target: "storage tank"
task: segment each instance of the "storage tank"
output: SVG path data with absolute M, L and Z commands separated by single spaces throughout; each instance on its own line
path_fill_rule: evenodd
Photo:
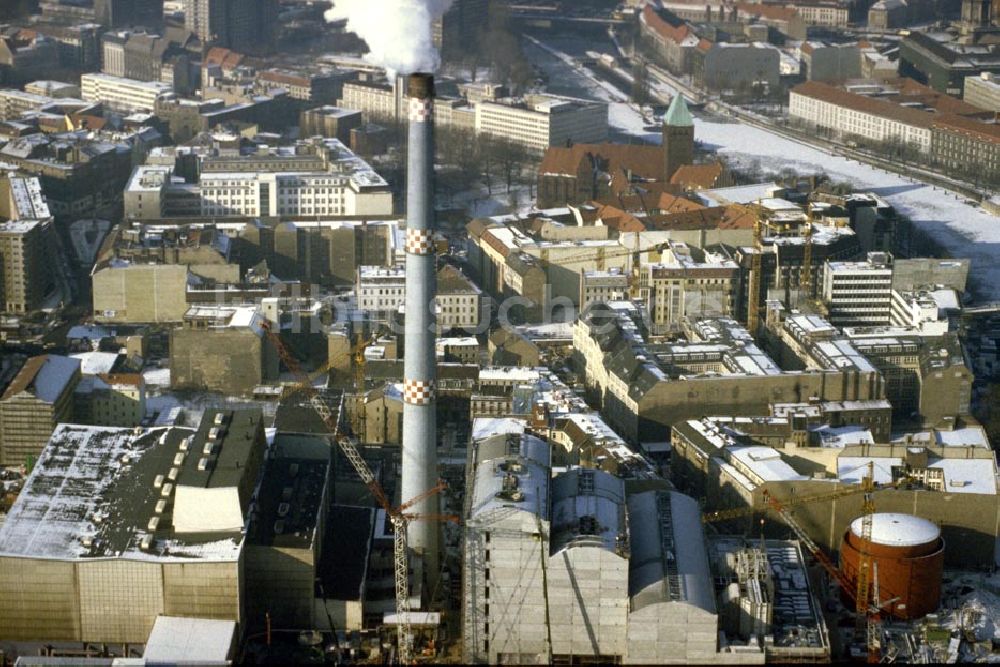
M 872 534 L 868 552 L 871 554 L 878 580 L 880 602 L 891 601 L 882 605 L 882 610 L 902 619 L 919 618 L 936 610 L 940 602 L 944 556 L 944 544 L 939 527 L 930 521 L 912 515 L 897 513 L 874 513 L 872 517 Z M 862 517 L 853 521 L 845 534 L 840 554 L 841 569 L 853 586 L 856 582 L 860 553 L 863 547 L 862 532 Z

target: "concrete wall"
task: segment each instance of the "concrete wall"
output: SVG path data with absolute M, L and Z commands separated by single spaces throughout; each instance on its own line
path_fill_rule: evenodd
M 144 323 L 180 322 L 187 309 L 186 295 L 187 275 L 187 265 L 134 265 L 120 268 L 106 267 L 99 270 L 92 276 L 94 317 L 96 322 Z
M 605 410 L 613 421 L 620 422 L 626 427 L 624 435 L 634 440 L 659 441 L 667 439 L 670 427 L 679 421 L 714 414 L 724 414 L 736 416 L 767 414 L 770 403 L 807 401 L 814 396 L 826 401 L 884 399 L 884 388 L 879 373 L 839 372 L 786 373 L 767 376 L 732 376 L 693 379 L 685 381 L 673 380 L 659 382 L 640 399 L 638 414 L 633 416 L 627 407 L 605 403 Z
M 32 558 L 0 558 L 0 637 L 9 641 L 72 641 L 145 643 L 157 615 L 187 616 L 242 621 L 240 561 L 210 563 L 199 561 L 188 563 L 168 563 L 114 559 L 98 559 L 72 562 Z
M 666 602 L 647 606 L 629 615 L 628 628 L 628 652 L 624 662 L 628 664 L 680 664 L 725 662 L 724 657 L 716 653 L 718 627 L 717 616 L 686 602 Z M 760 653 L 758 662 L 763 664 L 763 653 Z M 752 660 L 755 656 L 744 656 Z
M 195 388 L 243 395 L 251 393 L 254 387 L 276 376 L 276 366 L 265 352 L 266 342 L 250 330 L 238 328 L 209 330 L 201 329 L 175 328 L 170 332 L 171 386 L 175 388 Z
M 549 559 L 548 577 L 549 611 L 552 628 L 553 655 L 592 655 L 617 656 L 624 655 L 626 648 L 626 628 L 628 613 L 628 560 L 601 548 L 591 547 L 563 549 Z
M 311 548 L 304 549 L 254 545 L 247 548 L 246 561 L 247 580 L 254 583 L 247 601 L 247 624 L 253 627 L 263 627 L 266 613 L 270 613 L 272 628 L 308 628 L 313 626 L 315 573 L 313 553 Z

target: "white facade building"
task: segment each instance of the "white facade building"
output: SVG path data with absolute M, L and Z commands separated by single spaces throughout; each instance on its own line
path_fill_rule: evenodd
M 931 149 L 931 114 L 900 106 L 884 100 L 874 99 L 840 90 L 834 87 L 816 82 L 809 82 L 792 89 L 789 98 L 789 116 L 811 129 L 821 129 L 831 131 L 846 139 L 854 136 L 875 142 L 897 141 L 917 147 L 921 153 L 929 153 Z
M 127 113 L 142 111 L 153 111 L 158 99 L 173 91 L 169 83 L 140 81 L 98 73 L 86 73 L 81 76 L 81 93 L 84 101 L 93 102 L 102 102 L 112 110 Z
M 477 103 L 475 127 L 477 134 L 485 133 L 508 139 L 540 154 L 551 146 L 560 146 L 571 140 L 575 143 L 598 143 L 608 140 L 608 105 L 603 103 L 543 95 L 533 95 L 520 100 L 496 102 L 484 101 Z
M 861 326 L 884 325 L 889 323 L 892 297 L 892 257 L 886 253 L 869 253 L 868 260 L 857 262 L 828 262 L 824 265 L 822 298 L 829 310 L 829 321 L 836 326 Z

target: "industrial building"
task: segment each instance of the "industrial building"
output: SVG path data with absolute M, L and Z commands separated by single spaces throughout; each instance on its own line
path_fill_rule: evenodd
M 877 512 L 913 514 L 940 527 L 941 535 L 948 544 L 964 546 L 945 550 L 946 563 L 954 567 L 976 567 L 994 558 L 1000 507 L 997 502 L 997 464 L 982 428 L 973 426 L 943 430 L 911 431 L 878 438 L 864 425 L 866 419 L 877 419 L 884 408 L 856 406 L 858 417 L 836 427 L 813 406 L 805 404 L 772 411 L 780 416 L 698 418 L 676 423 L 671 430 L 672 477 L 678 488 L 706 499 L 706 508 L 763 507 L 762 495 L 765 488 L 772 498 L 822 496 L 853 487 L 856 492 L 871 463 L 874 467 L 875 505 Z M 815 542 L 830 553 L 840 550 L 845 528 L 861 514 L 862 495 L 855 492 L 795 507 L 795 519 Z M 749 516 L 732 525 L 747 529 L 757 523 Z M 922 550 L 915 557 L 938 552 Z M 788 530 L 781 523 L 777 530 Z
M 841 551 L 841 568 L 849 581 L 856 582 L 862 552 L 873 559 L 873 584 L 876 579 L 879 599 L 875 603 L 893 617 L 905 619 L 918 619 L 936 611 L 940 606 L 945 544 L 941 537 L 941 530 L 934 522 L 907 514 L 879 512 L 871 516 L 871 541 L 867 543 L 862 534 L 863 518 L 854 519 L 844 535 Z
M 586 660 L 632 664 L 762 664 L 791 643 L 771 626 L 739 635 L 739 625 L 723 620 L 717 600 L 714 575 L 696 501 L 665 488 L 627 493 L 623 480 L 598 469 L 574 468 L 552 474 L 550 445 L 532 435 L 507 431 L 473 441 L 468 461 L 463 593 L 464 605 L 463 660 L 484 663 Z M 796 622 L 812 629 L 811 641 L 805 633 L 798 639 L 798 658 L 822 659 L 830 654 L 825 627 L 804 581 L 801 554 L 793 543 L 786 546 L 800 572 L 798 591 L 807 606 Z M 770 644 L 757 643 L 766 633 L 780 639 Z M 740 594 L 726 599 L 739 603 Z M 793 593 L 790 586 L 778 598 Z
M 265 440 L 261 415 L 255 411 L 208 412 L 197 429 L 174 428 L 130 429 L 60 425 L 46 446 L 0 532 L 0 635 L 14 641 L 145 643 L 159 615 L 190 616 L 244 623 L 246 607 L 244 529 L 264 458 Z

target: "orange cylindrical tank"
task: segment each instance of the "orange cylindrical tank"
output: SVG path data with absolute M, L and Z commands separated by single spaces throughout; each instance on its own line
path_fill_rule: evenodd
M 879 602 L 883 611 L 902 619 L 915 619 L 935 611 L 940 603 L 944 556 L 944 544 L 939 527 L 930 521 L 910 515 L 895 513 L 877 513 L 872 515 L 872 527 L 871 542 L 867 549 L 872 557 L 879 590 Z M 857 518 L 845 533 L 840 555 L 841 569 L 851 583 L 855 585 L 863 542 L 862 535 L 862 518 Z

